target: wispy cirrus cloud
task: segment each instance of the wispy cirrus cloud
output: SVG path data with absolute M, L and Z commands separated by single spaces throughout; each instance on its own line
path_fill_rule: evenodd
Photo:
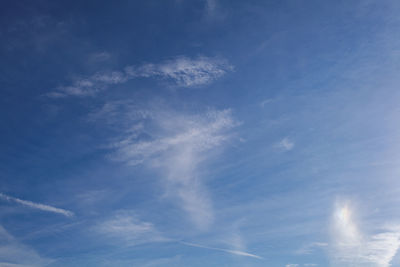
M 332 240 L 331 253 L 335 266 L 365 266 L 386 267 L 391 266 L 391 262 L 400 247 L 400 226 L 386 228 L 382 231 L 371 235 L 367 235 L 361 232 L 354 217 L 355 210 L 350 202 L 342 202 L 337 204 L 334 213 L 332 220 Z
M 44 258 L 39 255 L 36 251 L 29 247 L 20 243 L 19 241 L 4 228 L 0 224 L 0 266 L 9 267 L 33 267 L 46 266 L 53 261 L 50 259 Z
M 233 70 L 233 66 L 225 60 L 217 58 L 204 57 L 190 58 L 182 56 L 176 58 L 158 63 L 148 63 L 137 66 L 128 66 L 122 70 L 98 72 L 90 76 L 78 78 L 74 79 L 70 85 L 64 85 L 60 86 L 54 91 L 47 94 L 47 96 L 55 98 L 70 96 L 76 96 L 80 97 L 87 96 L 92 96 L 108 88 L 113 85 L 122 84 L 130 80 L 137 78 L 153 78 L 165 80 L 179 87 L 191 87 L 205 85 L 210 83 L 223 76 L 228 72 Z
M 164 108 L 150 108 L 146 110 L 141 109 L 129 102 L 119 102 L 107 104 L 89 116 L 92 121 L 104 121 L 113 128 L 119 128 L 118 134 L 108 146 L 110 153 L 108 157 L 115 161 L 119 161 L 132 166 L 142 164 L 159 173 L 162 183 L 165 188 L 165 196 L 177 202 L 198 229 L 207 229 L 214 220 L 214 215 L 212 198 L 204 184 L 199 169 L 213 154 L 230 141 L 233 135 L 231 130 L 239 123 L 233 119 L 231 110 L 209 110 L 202 114 L 196 114 L 190 115 Z
M 184 87 L 190 87 L 208 84 L 209 83 L 219 78 L 228 72 L 233 70 L 233 66 L 231 65 L 225 60 L 214 58 L 204 57 L 200 57 L 192 59 L 185 57 L 177 57 L 177 58 L 156 64 L 147 64 L 137 67 L 130 67 L 126 68 L 127 74 L 133 77 L 156 77 L 173 81 L 177 86 Z
M 214 15 L 217 8 L 217 0 L 206 0 L 206 11 L 208 15 L 208 16 L 212 16 Z
M 195 247 L 212 250 L 220 251 L 228 253 L 235 255 L 249 257 L 260 259 L 264 259 L 262 257 L 254 254 L 242 251 L 236 250 L 226 249 L 213 247 L 207 246 L 202 245 L 188 242 L 180 242 L 181 244 L 189 246 Z
M 135 165 L 147 160 L 152 159 L 156 160 L 165 153 L 169 154 L 175 152 L 187 153 L 192 152 L 195 154 L 200 153 L 219 146 L 230 137 L 226 132 L 237 125 L 231 115 L 231 111 L 227 110 L 219 111 L 211 110 L 202 115 L 188 116 L 171 112 L 168 114 L 153 113 L 151 120 L 152 124 L 158 128 L 158 132 L 151 133 L 147 131 L 147 134 L 155 135 L 149 140 L 138 140 L 137 136 L 139 135 L 141 131 L 145 131 L 142 124 L 137 124 L 129 130 L 134 133 L 122 138 L 119 142 L 114 143 L 113 146 L 116 150 L 113 157 L 114 159 L 124 161 L 131 165 Z M 147 112 L 141 112 L 142 115 Z
M 314 242 L 307 244 L 303 246 L 299 249 L 296 252 L 296 254 L 304 255 L 311 254 L 317 249 L 320 248 L 326 248 L 328 245 L 328 243 L 324 242 Z
M 96 63 L 105 61 L 111 58 L 112 56 L 111 54 L 105 51 L 101 51 L 103 52 L 94 53 L 89 56 L 89 60 Z
M 139 220 L 132 212 L 124 211 L 119 211 L 111 217 L 97 224 L 95 227 L 96 232 L 111 238 L 116 238 L 122 240 L 126 242 L 130 245 L 134 245 L 152 242 L 158 242 L 167 241 L 168 239 L 164 237 L 157 231 L 155 227 L 152 223 Z
M 276 146 L 281 149 L 285 151 L 289 151 L 293 149 L 294 145 L 294 144 L 295 143 L 288 138 L 286 137 L 282 139 Z
M 73 84 L 59 86 L 56 90 L 47 94 L 48 97 L 56 98 L 60 98 L 68 96 L 84 97 L 85 96 L 93 96 L 102 91 L 106 89 L 110 86 L 124 83 L 131 79 L 124 71 L 105 71 L 101 72 L 98 72 L 91 76 L 87 77 L 79 78 L 75 78 L 72 83 Z
M 51 206 L 26 200 L 24 200 L 10 196 L 0 193 L 0 198 L 4 200 L 17 203 L 27 207 L 44 211 L 49 212 L 55 213 L 63 215 L 67 217 L 71 217 L 74 216 L 74 213 L 70 211 L 64 209 L 58 208 Z
M 260 103 L 260 107 L 263 108 L 268 104 L 272 102 L 274 100 L 270 99 L 266 99 L 264 100 Z
M 211 110 L 202 115 L 192 116 L 165 112 L 153 114 L 149 128 L 139 125 L 133 133 L 131 128 L 127 136 L 112 145 L 114 151 L 110 156 L 115 160 L 122 161 L 130 165 L 147 164 L 153 169 L 160 170 L 162 177 L 166 180 L 168 196 L 179 199 L 183 209 L 189 214 L 191 219 L 198 228 L 205 229 L 212 223 L 214 217 L 211 198 L 203 184 L 198 171 L 200 164 L 207 159 L 209 153 L 227 142 L 231 135 L 229 131 L 237 124 L 232 117 L 230 110 L 217 111 Z M 142 139 L 138 136 L 146 134 L 147 138 Z

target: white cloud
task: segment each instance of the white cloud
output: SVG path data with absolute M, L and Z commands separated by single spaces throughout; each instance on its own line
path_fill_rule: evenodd
M 71 217 L 75 214 L 73 212 L 63 209 L 43 204 L 31 202 L 31 201 L 24 200 L 6 195 L 2 193 L 0 193 L 0 198 L 8 201 L 17 203 L 22 205 L 28 207 L 41 210 L 43 211 L 61 214 L 67 217 Z
M 103 52 L 94 53 L 89 56 L 89 60 L 95 63 L 96 63 L 100 62 L 105 61 L 111 58 L 111 54 L 105 51 L 101 51 Z
M 168 195 L 179 200 L 183 209 L 189 214 L 192 221 L 199 229 L 206 229 L 212 222 L 214 217 L 211 199 L 198 174 L 198 168 L 201 163 L 210 156 L 211 151 L 228 141 L 230 137 L 230 131 L 236 124 L 231 115 L 230 110 L 216 111 L 211 110 L 201 116 L 187 116 L 171 112 L 154 112 L 150 121 L 143 122 L 150 127 L 138 127 L 136 134 L 131 128 L 129 133 L 111 146 L 115 152 L 110 156 L 115 160 L 123 161 L 130 165 L 146 164 L 160 171 L 166 182 Z M 144 132 L 148 138 L 142 139 L 138 137 Z
M 286 137 L 287 138 L 284 138 L 276 145 L 280 148 L 286 151 L 292 150 L 294 146 L 294 144 L 290 139 Z
M 151 242 L 157 242 L 166 241 L 167 239 L 161 236 L 155 228 L 153 224 L 149 222 L 145 222 L 138 219 L 134 214 L 124 211 L 118 212 L 112 217 L 96 225 L 95 228 L 96 232 L 97 232 L 112 238 L 116 238 L 120 240 L 123 240 L 129 243 L 129 245 L 133 245 Z
M 55 98 L 69 96 L 92 96 L 103 90 L 104 90 L 110 86 L 127 82 L 131 77 L 127 76 L 125 72 L 117 71 L 112 71 L 108 72 L 99 72 L 89 77 L 85 78 L 76 78 L 71 85 L 63 86 L 58 87 L 57 90 L 46 95 Z
M 396 254 L 400 246 L 400 227 L 394 227 L 388 228 L 383 231 L 370 235 L 363 234 L 358 226 L 354 217 L 355 209 L 348 203 L 338 203 L 334 213 L 332 227 L 332 238 L 333 242 L 331 250 L 335 266 L 363 266 L 386 267 L 390 266 L 393 258 Z
M 210 110 L 200 115 L 189 115 L 175 112 L 167 108 L 160 108 L 160 103 L 146 106 L 154 107 L 147 110 L 141 109 L 131 102 L 111 102 L 89 116 L 91 121 L 104 121 L 114 129 L 118 129 L 119 137 L 114 139 L 108 147 L 112 151 L 109 155 L 110 159 L 123 162 L 129 165 L 143 164 L 153 170 L 159 172 L 167 196 L 176 201 L 184 211 L 188 214 L 190 219 L 198 229 L 207 229 L 212 223 L 214 219 L 213 204 L 211 198 L 202 180 L 199 169 L 214 153 L 232 138 L 232 128 L 238 124 L 232 117 L 230 110 Z
M 313 253 L 315 249 L 319 248 L 323 248 L 328 246 L 328 243 L 322 242 L 312 242 L 312 243 L 305 245 L 296 251 L 296 254 L 303 254 L 301 255 L 309 254 Z
M 224 60 L 206 57 L 200 57 L 193 59 L 185 57 L 180 57 L 163 62 L 159 64 L 148 64 L 138 67 L 127 67 L 126 72 L 133 77 L 158 77 L 171 80 L 177 85 L 183 87 L 189 87 L 203 85 L 207 84 L 223 76 L 227 71 L 231 71 L 234 68 Z
M 108 192 L 105 190 L 88 190 L 76 195 L 76 198 L 80 205 L 86 206 L 90 206 L 101 200 L 105 198 Z
M 193 243 L 185 242 L 179 242 L 182 244 L 189 246 L 202 248 L 207 249 L 220 251 L 236 255 L 241 256 L 250 257 L 259 259 L 263 259 L 263 258 L 257 255 L 242 251 L 236 250 L 225 249 L 221 248 L 211 247 Z
M 215 13 L 217 6 L 217 0 L 206 0 L 206 8 L 208 16 L 213 16 Z
M 45 266 L 53 261 L 52 260 L 43 258 L 34 250 L 24 245 L 19 242 L 9 233 L 0 225 L 0 266 L 9 267 L 34 267 Z
M 173 154 L 180 158 L 172 158 L 173 161 L 180 161 L 179 168 L 188 167 L 192 165 L 194 155 L 211 149 L 220 145 L 230 137 L 225 132 L 236 125 L 236 123 L 231 116 L 231 110 L 224 110 L 222 111 L 210 111 L 202 116 L 184 116 L 177 114 L 155 114 L 153 120 L 156 125 L 162 131 L 159 133 L 154 133 L 154 138 L 148 141 L 140 141 L 136 140 L 136 135 L 132 136 L 130 135 L 126 138 L 121 140 L 113 145 L 117 150 L 115 158 L 126 162 L 133 165 L 141 163 L 145 160 L 158 158 L 166 153 L 170 156 Z
M 260 103 L 260 105 L 263 109 L 267 104 L 272 102 L 274 100 L 270 99 L 266 99 L 264 100 Z
M 48 93 L 47 96 L 57 98 L 68 96 L 92 96 L 112 85 L 121 84 L 133 79 L 142 77 L 147 78 L 160 78 L 171 82 L 177 86 L 182 87 L 190 87 L 208 84 L 224 75 L 227 72 L 233 70 L 233 67 L 224 60 L 215 58 L 205 57 L 190 58 L 184 57 L 177 57 L 177 58 L 154 64 L 150 63 L 144 64 L 140 66 L 129 66 L 120 71 L 110 71 L 98 72 L 91 76 L 82 78 L 76 78 L 71 85 L 63 86 L 58 87 L 55 91 Z
M 110 126 L 121 128 L 125 131 L 131 133 L 137 133 L 142 124 L 141 120 L 150 119 L 154 116 L 152 111 L 147 109 L 145 110 L 138 107 L 134 102 L 130 101 L 114 101 L 105 103 L 102 107 L 94 111 L 89 114 L 87 119 L 91 122 L 95 122 L 100 121 Z
M 298 264 L 286 264 L 285 267 L 297 267 L 300 265 Z

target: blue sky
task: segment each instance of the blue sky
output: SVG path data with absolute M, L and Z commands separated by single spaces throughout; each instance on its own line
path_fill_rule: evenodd
M 343 266 L 400 267 L 400 196 L 399 169 L 400 65 L 400 1 L 301 1 L 149 0 L 138 1 L 3 1 L 0 13 L 1 156 L 0 167 L 0 266 L 275 266 L 280 267 Z

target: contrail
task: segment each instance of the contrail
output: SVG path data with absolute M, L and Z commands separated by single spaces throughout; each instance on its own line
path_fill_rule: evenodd
M 211 247 L 193 243 L 186 242 L 180 241 L 180 243 L 189 246 L 196 247 L 213 250 L 221 251 L 236 255 L 244 256 L 249 257 L 260 259 L 264 259 L 263 258 L 257 255 L 241 251 L 236 250 L 232 250 L 220 248 Z
M 31 202 L 31 201 L 24 200 L 6 195 L 2 193 L 0 193 L 0 198 L 11 202 L 15 202 L 22 205 L 32 208 L 55 213 L 61 214 L 67 217 L 71 217 L 74 216 L 74 213 L 70 211 L 63 209 L 43 204 Z

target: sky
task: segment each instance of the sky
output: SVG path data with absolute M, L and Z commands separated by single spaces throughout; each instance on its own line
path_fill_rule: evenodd
M 374 267 L 400 266 L 400 105 L 400 1 L 348 0 L 344 1 L 290 0 L 230 0 L 64 1 L 15 1 L 3 0 L 0 11 L 0 148 L 0 267 L 144 266 L 169 266 Z

